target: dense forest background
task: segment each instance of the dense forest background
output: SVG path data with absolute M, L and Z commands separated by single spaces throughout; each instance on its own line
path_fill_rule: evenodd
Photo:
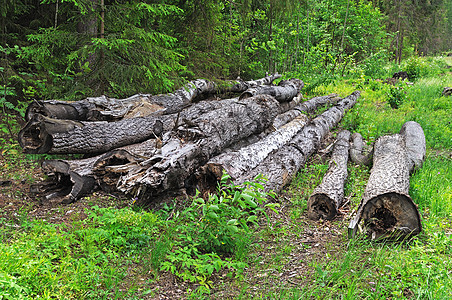
M 429 55 L 452 49 L 452 0 L 318 0 L 224 0 L 220 1 L 206 0 L 117 1 L 111 0 L 2 0 L 1 10 L 0 66 L 2 102 L 17 108 L 18 101 L 56 98 L 73 100 L 104 94 L 115 97 L 125 97 L 137 93 L 162 93 L 173 89 L 186 80 L 203 77 L 218 80 L 239 77 L 246 79 L 263 77 L 266 72 L 277 72 L 307 80 L 307 88 L 333 76 L 343 76 L 358 69 L 363 76 L 378 77 L 385 62 L 391 60 L 398 61 L 412 55 Z

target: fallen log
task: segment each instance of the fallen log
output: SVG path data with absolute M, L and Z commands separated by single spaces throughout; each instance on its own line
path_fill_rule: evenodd
M 290 141 L 280 148 L 269 155 L 258 165 L 253 169 L 234 181 L 235 184 L 240 184 L 246 181 L 253 180 L 257 175 L 262 174 L 268 179 L 264 186 L 267 191 L 271 190 L 278 192 L 287 184 L 288 184 L 297 171 L 303 166 L 307 159 L 318 147 L 321 141 L 331 129 L 339 123 L 346 111 L 354 106 L 360 94 L 359 90 L 338 102 L 336 106 L 329 109 L 314 119 L 294 136 Z M 220 179 L 215 173 L 205 172 L 199 179 L 197 185 L 200 190 L 206 190 L 210 191 L 216 188 L 217 183 Z
M 323 179 L 320 185 L 315 188 L 307 203 L 307 214 L 310 219 L 317 220 L 321 218 L 323 219 L 330 220 L 336 216 L 344 198 L 344 190 L 345 182 L 348 176 L 347 167 L 349 152 L 350 131 L 344 130 L 338 133 L 330 161 L 328 170 Z
M 93 154 L 106 152 L 112 149 L 123 146 L 141 142 L 150 138 L 153 138 L 161 134 L 163 130 L 163 122 L 153 115 L 143 118 L 124 119 L 116 122 L 90 122 L 52 119 L 38 114 L 33 116 L 24 128 L 19 133 L 18 140 L 25 153 L 51 153 L 55 154 L 60 153 L 64 154 L 77 153 L 88 153 Z
M 292 100 L 299 92 L 304 86 L 304 82 L 298 79 L 292 79 L 288 80 L 284 80 L 279 83 L 278 86 L 260 86 L 253 88 L 248 89 L 240 95 L 239 100 L 241 100 L 258 95 L 263 94 L 271 95 L 280 102 L 288 102 Z
M 357 133 L 353 133 L 351 137 L 350 154 L 350 160 L 354 163 L 359 165 L 363 165 L 370 166 L 372 162 L 372 157 L 373 153 L 372 151 L 365 155 L 363 153 L 364 144 L 363 139 L 361 134 Z
M 271 152 L 277 150 L 288 142 L 307 124 L 308 118 L 304 115 L 299 115 L 295 119 L 271 133 L 269 135 L 250 145 L 233 152 L 223 153 L 210 160 L 203 168 L 203 173 L 207 172 L 214 175 L 217 179 L 221 177 L 224 171 L 231 176 L 232 180 L 235 180 L 251 170 L 261 163 Z
M 72 160 L 46 160 L 40 165 L 43 172 L 48 178 L 46 181 L 32 185 L 32 193 L 47 200 L 55 200 L 64 204 L 68 204 L 73 202 L 84 196 L 93 192 L 100 186 L 104 191 L 112 193 L 116 192 L 117 175 L 114 171 L 115 166 L 134 162 L 137 163 L 141 162 L 157 153 L 161 141 L 157 139 L 151 139 L 144 142 L 119 148 L 104 154 L 84 159 Z M 108 175 L 105 170 L 108 169 Z
M 118 190 L 142 199 L 147 199 L 169 190 L 176 190 L 185 186 L 186 181 L 198 167 L 202 166 L 213 156 L 221 153 L 223 149 L 234 143 L 251 135 L 262 131 L 272 123 L 278 111 L 278 103 L 273 97 L 266 95 L 259 95 L 242 101 L 234 102 L 221 108 L 202 115 L 191 122 L 182 125 L 165 140 L 158 154 L 139 164 L 129 164 L 121 170 L 122 174 L 117 186 Z
M 137 94 L 125 99 L 120 99 L 110 98 L 104 95 L 97 97 L 92 97 L 82 100 L 74 102 L 52 100 L 42 101 L 33 101 L 26 110 L 25 117 L 27 121 L 31 120 L 34 115 L 39 114 L 46 116 L 50 118 L 83 121 L 115 121 L 126 118 L 144 117 L 159 111 L 167 113 L 178 112 L 200 98 L 217 93 L 241 93 L 249 88 L 256 87 L 260 85 L 269 84 L 276 79 L 282 76 L 279 74 L 274 74 L 258 80 L 246 81 L 238 80 L 225 82 L 220 86 L 211 81 L 199 79 L 188 82 L 185 86 L 171 93 L 158 95 L 142 94 Z
M 419 147 L 425 139 L 422 129 L 418 124 L 413 122 L 404 126 L 400 134 L 379 137 L 374 146 L 373 167 L 362 200 L 355 217 L 351 221 L 348 228 L 350 238 L 355 236 L 360 222 L 363 222 L 368 234 L 372 239 L 383 238 L 399 239 L 418 234 L 422 230 L 419 212 L 409 194 L 409 175 L 413 168 L 421 162 L 416 159 L 425 155 L 425 148 Z
M 337 96 L 337 94 L 329 94 L 331 95 L 316 97 L 312 98 L 296 106 L 292 109 L 285 112 L 277 116 L 273 124 L 273 128 L 278 128 L 282 126 L 291 120 L 292 120 L 298 116 L 303 113 L 311 113 L 323 105 L 329 104 L 333 104 L 340 100 Z

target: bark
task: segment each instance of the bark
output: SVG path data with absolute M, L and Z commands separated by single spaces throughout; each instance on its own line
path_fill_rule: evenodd
M 325 96 L 315 97 L 296 106 L 292 109 L 288 111 L 277 116 L 273 124 L 273 128 L 278 128 L 282 126 L 291 120 L 292 120 L 298 116 L 303 113 L 312 113 L 321 106 L 330 103 L 337 103 L 337 101 L 341 99 L 337 97 L 337 94 L 332 94 Z
M 129 119 L 125 119 L 115 122 L 84 122 L 65 120 L 52 119 L 38 114 L 33 117 L 19 133 L 19 143 L 26 153 L 61 153 L 65 154 L 72 153 L 103 153 L 115 148 L 144 141 L 157 136 L 161 134 L 163 130 L 163 122 L 153 115 L 145 117 Z
M 321 184 L 316 187 L 308 201 L 307 206 L 307 213 L 309 218 L 314 220 L 323 219 L 331 220 L 336 216 L 344 198 L 344 188 L 345 182 L 348 176 L 347 167 L 349 152 L 349 148 L 350 132 L 346 130 L 340 132 L 337 136 L 328 170 L 323 179 Z
M 417 147 L 420 143 L 414 143 L 413 139 L 424 140 L 423 132 L 419 131 L 417 125 L 411 123 L 404 126 L 400 134 L 396 134 L 389 136 L 383 136 L 378 139 L 374 147 L 373 166 L 363 198 L 356 215 L 351 221 L 349 225 L 349 236 L 354 237 L 357 231 L 359 224 L 362 220 L 369 235 L 372 239 L 383 238 L 399 239 L 418 234 L 422 229 L 420 220 L 420 216 L 416 206 L 409 195 L 409 178 L 410 172 L 415 166 L 415 157 L 419 157 L 422 151 L 422 147 Z M 416 148 L 412 146 L 416 144 Z
M 41 114 L 50 118 L 61 119 L 85 121 L 116 121 L 125 118 L 143 117 L 158 112 L 167 114 L 177 112 L 206 95 L 229 92 L 236 93 L 240 93 L 250 88 L 270 84 L 274 80 L 282 76 L 279 74 L 274 74 L 258 80 L 244 81 L 240 80 L 228 81 L 225 85 L 219 86 L 210 81 L 199 79 L 190 82 L 180 89 L 168 94 L 153 95 L 145 94 L 137 94 L 125 99 L 120 99 L 110 98 L 103 95 L 99 97 L 89 98 L 79 101 L 71 102 L 51 100 L 45 101 L 35 101 L 31 103 L 27 109 L 25 116 L 27 121 L 32 119 L 35 114 Z
M 286 80 L 282 81 L 276 86 L 257 86 L 259 87 L 249 89 L 241 94 L 239 98 L 240 100 L 244 99 L 261 94 L 265 94 L 270 95 L 280 102 L 288 102 L 292 100 L 299 92 L 304 86 L 303 80 L 295 79 Z
M 270 153 L 280 148 L 290 141 L 307 123 L 308 119 L 305 115 L 300 115 L 293 120 L 257 142 L 242 148 L 235 152 L 223 153 L 209 161 L 203 168 L 205 173 L 213 174 L 217 179 L 220 179 L 224 171 L 230 175 L 232 180 L 235 180 L 251 170 L 261 163 Z
M 403 125 L 399 134 L 404 135 L 408 158 L 408 169 L 412 172 L 422 167 L 423 162 L 425 158 L 426 152 L 426 145 L 425 136 L 422 127 L 416 122 L 412 121 L 408 121 Z
M 262 95 L 232 103 L 219 109 L 202 115 L 188 124 L 183 124 L 164 141 L 160 153 L 141 163 L 127 166 L 127 174 L 122 175 L 118 183 L 118 189 L 125 193 L 132 194 L 138 198 L 149 199 L 156 195 L 169 190 L 176 190 L 185 186 L 186 182 L 196 169 L 207 162 L 211 157 L 220 153 L 225 148 L 234 143 L 255 133 L 261 132 L 273 122 L 278 110 L 278 104 L 273 97 L 266 95 Z
M 326 111 L 313 120 L 301 130 L 286 144 L 266 157 L 262 162 L 253 169 L 234 181 L 235 185 L 251 180 L 260 174 L 265 175 L 268 179 L 265 185 L 266 190 L 273 190 L 278 193 L 285 185 L 289 183 L 298 170 L 303 166 L 307 159 L 318 147 L 321 141 L 331 129 L 339 123 L 346 111 L 354 106 L 360 93 L 357 91 L 342 100 L 335 106 Z M 198 183 L 200 189 L 211 190 L 216 187 L 219 178 L 212 173 L 207 173 L 201 178 L 204 180 Z
M 363 141 L 362 135 L 358 133 L 354 133 L 351 137 L 350 154 L 350 160 L 354 163 L 359 165 L 363 165 L 370 166 L 372 162 L 372 157 L 373 153 L 372 151 L 366 155 L 363 155 L 364 142 Z
M 47 200 L 55 200 L 65 204 L 71 203 L 88 194 L 96 190 L 99 186 L 105 191 L 112 193 L 116 192 L 116 183 L 119 176 L 114 167 L 130 163 L 139 163 L 147 158 L 151 157 L 157 153 L 160 141 L 157 139 L 152 139 L 138 144 L 130 145 L 113 150 L 107 153 L 89 158 L 76 160 L 47 160 L 43 162 L 41 166 L 44 173 L 49 178 L 45 181 L 34 185 L 32 189 L 35 194 Z

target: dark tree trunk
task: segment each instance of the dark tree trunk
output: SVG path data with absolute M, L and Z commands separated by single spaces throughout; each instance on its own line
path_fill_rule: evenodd
M 177 112 L 188 106 L 193 102 L 198 100 L 204 96 L 219 93 L 241 93 L 249 88 L 256 87 L 260 85 L 269 84 L 274 80 L 282 76 L 278 74 L 274 74 L 255 81 L 243 81 L 239 80 L 226 82 L 225 85 L 218 86 L 213 82 L 201 79 L 195 80 L 188 83 L 183 87 L 171 93 L 158 95 L 141 94 L 137 94 L 125 99 L 117 99 L 104 96 L 89 98 L 79 101 L 71 102 L 51 100 L 47 101 L 35 101 L 28 106 L 25 117 L 28 122 L 35 114 L 41 114 L 50 118 L 86 121 L 116 121 L 125 118 L 144 117 L 158 111 L 165 114 Z
M 42 163 L 42 171 L 49 177 L 46 181 L 39 183 L 33 185 L 32 189 L 33 193 L 45 199 L 60 202 L 64 204 L 71 203 L 85 195 L 91 193 L 97 189 L 98 185 L 105 191 L 112 193 L 116 192 L 116 184 L 121 172 L 114 168 L 119 165 L 124 165 L 128 163 L 138 163 L 156 154 L 160 145 L 161 141 L 157 139 L 152 139 L 141 143 L 130 145 L 113 150 L 107 153 L 89 158 L 76 160 L 47 160 Z
M 179 126 L 173 136 L 165 140 L 160 152 L 141 164 L 129 164 L 127 174 L 122 175 L 118 183 L 118 190 L 148 200 L 154 196 L 169 190 L 176 190 L 185 186 L 187 181 L 197 168 L 206 163 L 211 157 L 220 153 L 228 146 L 253 134 L 261 132 L 272 123 L 278 111 L 278 103 L 273 97 L 266 95 L 260 95 L 246 100 L 235 102 L 221 108 L 202 115 L 197 119 Z
M 307 206 L 307 213 L 309 218 L 315 220 L 321 219 L 331 220 L 336 216 L 344 198 L 344 190 L 345 182 L 348 176 L 347 167 L 349 152 L 349 148 L 350 132 L 346 130 L 342 130 L 337 136 L 332 156 L 330 160 L 328 171 L 323 178 L 322 183 L 316 187 L 308 201 Z
M 354 133 L 351 137 L 350 154 L 350 160 L 354 163 L 360 165 L 365 165 L 370 166 L 372 162 L 372 157 L 373 153 L 372 151 L 366 155 L 363 155 L 364 142 L 363 141 L 362 135 L 358 133 Z
M 162 133 L 163 129 L 162 121 L 157 117 L 152 115 L 147 117 L 141 118 L 124 119 L 116 122 L 82 122 L 67 120 L 52 119 L 41 115 L 35 115 L 19 133 L 19 143 L 26 153 L 60 153 L 64 154 L 75 153 L 102 153 L 123 146 L 141 142 L 150 138 L 154 138 Z
M 418 234 L 421 230 L 420 216 L 416 206 L 409 195 L 409 175 L 417 162 L 418 166 L 422 161 L 417 160 L 425 154 L 425 148 L 421 145 L 425 138 L 422 129 L 415 121 L 403 126 L 400 134 L 380 137 L 374 145 L 373 166 L 369 180 L 355 218 L 351 220 L 349 227 L 349 234 L 352 238 L 356 233 L 361 219 L 371 239 L 382 238 L 389 238 L 398 239 Z
M 250 97 L 262 94 L 270 95 L 280 102 L 288 102 L 292 100 L 299 92 L 304 86 L 303 80 L 295 79 L 291 79 L 289 80 L 281 81 L 278 86 L 257 86 L 259 87 L 249 89 L 241 94 L 239 98 L 240 100 Z

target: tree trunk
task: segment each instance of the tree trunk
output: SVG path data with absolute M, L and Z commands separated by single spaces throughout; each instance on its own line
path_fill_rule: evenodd
M 186 185 L 187 180 L 199 166 L 204 165 L 211 157 L 220 153 L 228 146 L 255 133 L 261 132 L 271 124 L 278 111 L 278 103 L 273 97 L 266 95 L 261 95 L 241 101 L 235 102 L 216 110 L 202 115 L 188 124 L 181 125 L 173 135 L 164 142 L 159 154 L 154 156 L 140 164 L 130 164 L 122 170 L 128 169 L 121 177 L 118 183 L 118 190 L 143 199 L 148 199 L 160 193 L 170 190 L 176 190 Z
M 259 165 L 234 181 L 235 184 L 240 184 L 246 181 L 253 180 L 257 175 L 262 174 L 266 176 L 268 180 L 265 185 L 266 190 L 273 190 L 278 193 L 285 185 L 289 183 L 298 170 L 303 166 L 306 160 L 318 147 L 321 141 L 332 128 L 338 124 L 347 110 L 353 107 L 361 92 L 357 91 L 340 101 L 336 106 L 329 109 L 314 119 L 300 131 L 286 144 L 266 157 Z M 198 184 L 206 189 L 215 188 L 218 178 L 211 173 L 203 177 L 204 181 Z
M 332 104 L 337 102 L 340 98 L 337 97 L 337 94 L 332 94 L 325 96 L 315 97 L 298 105 L 292 109 L 288 111 L 277 116 L 273 124 L 274 128 L 278 128 L 282 126 L 291 120 L 292 120 L 303 113 L 312 113 L 321 106 L 330 103 Z
M 107 153 L 89 158 L 76 160 L 47 160 L 42 163 L 42 171 L 49 177 L 46 181 L 39 183 L 33 185 L 33 192 L 38 195 L 48 200 L 56 200 L 64 204 L 71 203 L 85 195 L 94 191 L 98 185 L 106 192 L 114 193 L 118 176 L 115 172 L 115 166 L 140 162 L 156 154 L 161 141 L 157 139 L 151 139 L 141 143 L 130 145 L 113 150 Z M 105 170 L 110 171 L 107 175 Z
M 347 170 L 347 165 L 349 153 L 349 148 L 350 132 L 346 130 L 342 130 L 337 136 L 332 156 L 330 160 L 328 171 L 323 178 L 322 182 L 313 192 L 307 203 L 307 213 L 309 218 L 315 220 L 321 219 L 331 220 L 336 216 L 344 198 L 344 186 L 348 175 Z
M 79 101 L 71 102 L 51 100 L 47 101 L 35 101 L 31 103 L 27 109 L 25 116 L 27 121 L 31 119 L 35 114 L 41 114 L 50 118 L 61 119 L 85 121 L 116 121 L 125 118 L 144 117 L 158 111 L 165 114 L 178 112 L 203 96 L 217 93 L 240 93 L 250 88 L 270 84 L 274 80 L 282 76 L 279 74 L 274 74 L 258 80 L 252 81 L 245 81 L 239 80 L 231 81 L 227 81 L 224 85 L 218 86 L 213 82 L 201 79 L 195 80 L 188 83 L 183 87 L 171 93 L 158 95 L 141 94 L 137 94 L 125 99 L 117 99 L 104 96 L 89 98 Z
M 278 86 L 257 86 L 259 87 L 249 89 L 242 93 L 239 98 L 240 100 L 257 95 L 264 94 L 270 95 L 280 102 L 288 102 L 292 100 L 299 92 L 304 86 L 303 80 L 295 79 L 291 79 L 289 80 L 281 81 Z
M 361 134 L 357 133 L 353 133 L 351 137 L 350 154 L 350 160 L 354 163 L 359 165 L 363 165 L 370 166 L 372 162 L 372 159 L 373 151 L 372 151 L 366 155 L 363 155 L 363 150 L 364 144 L 363 139 Z
M 418 158 L 423 157 L 424 149 L 421 142 L 425 139 L 422 129 L 417 123 L 411 122 L 403 126 L 401 134 L 380 137 L 376 142 L 374 147 L 373 166 L 369 180 L 355 218 L 349 223 L 349 234 L 352 238 L 356 233 L 361 219 L 371 239 L 384 238 L 398 239 L 418 234 L 421 230 L 420 216 L 416 206 L 408 194 L 409 190 L 409 174 L 417 163 L 421 163 Z
M 116 122 L 82 122 L 67 120 L 52 119 L 41 115 L 35 115 L 20 132 L 18 140 L 25 153 L 60 153 L 64 154 L 75 153 L 103 153 L 115 148 L 140 142 L 157 136 L 161 134 L 163 129 L 162 121 L 153 115 L 143 118 L 124 119 Z
M 242 148 L 235 152 L 223 153 L 209 161 L 203 168 L 204 169 L 203 173 L 213 174 L 218 181 L 220 179 L 224 171 L 230 175 L 233 181 L 241 177 L 261 163 L 270 153 L 280 148 L 290 141 L 307 123 L 308 119 L 305 115 L 300 115 L 293 120 L 257 142 Z

